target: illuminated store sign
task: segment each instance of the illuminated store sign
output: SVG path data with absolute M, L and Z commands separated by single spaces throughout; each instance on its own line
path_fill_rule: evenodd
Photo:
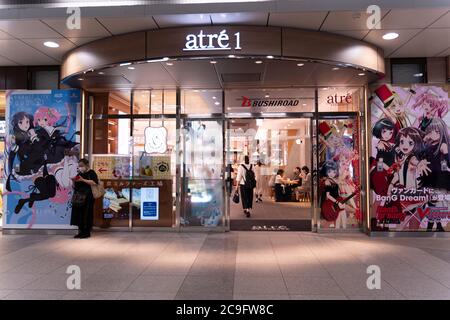
M 349 93 L 345 94 L 347 95 L 337 95 L 339 94 L 331 95 L 327 96 L 327 103 L 330 104 L 335 105 L 344 103 L 349 104 L 353 103 L 352 102 L 352 95 Z
M 281 107 L 296 106 L 299 104 L 300 100 L 296 98 L 263 98 L 265 99 L 259 98 L 251 98 L 244 96 L 242 96 L 241 101 L 241 106 L 244 107 Z
M 206 35 L 202 29 L 198 34 L 188 34 L 186 37 L 186 42 L 183 51 L 201 51 L 224 50 L 241 50 L 240 43 L 240 32 L 234 33 L 235 44 L 234 49 L 230 43 L 230 37 L 225 29 L 218 33 L 207 34 Z

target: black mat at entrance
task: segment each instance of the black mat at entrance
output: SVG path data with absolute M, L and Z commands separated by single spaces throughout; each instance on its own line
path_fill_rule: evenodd
M 311 231 L 311 220 L 280 220 L 258 219 L 254 219 L 251 218 L 247 219 L 230 219 L 230 229 L 236 231 L 295 231 Z

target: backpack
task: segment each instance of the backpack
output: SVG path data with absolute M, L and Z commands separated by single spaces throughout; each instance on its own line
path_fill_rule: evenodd
M 252 169 L 252 165 L 250 165 L 250 169 L 246 169 L 248 168 L 244 165 L 242 165 L 246 171 L 245 174 L 244 184 L 246 188 L 250 188 L 252 189 L 256 187 L 256 183 L 255 174 L 253 170 Z

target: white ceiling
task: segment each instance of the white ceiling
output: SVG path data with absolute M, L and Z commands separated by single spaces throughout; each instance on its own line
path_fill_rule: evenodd
M 363 11 L 325 11 L 291 12 L 252 12 L 171 14 L 153 15 L 146 12 L 138 12 L 130 7 L 123 11 L 123 15 L 113 14 L 106 9 L 103 16 L 101 10 L 95 11 L 95 16 L 83 16 L 80 30 L 68 30 L 64 17 L 54 15 L 44 17 L 24 18 L 16 15 L 14 20 L 6 19 L 0 20 L 0 66 L 25 65 L 56 65 L 61 63 L 62 56 L 69 50 L 86 43 L 97 39 L 129 32 L 142 30 L 191 25 L 237 24 L 248 25 L 275 26 L 293 27 L 341 34 L 372 43 L 384 49 L 386 57 L 436 57 L 448 55 L 450 50 L 450 7 L 443 7 L 407 9 L 383 9 L 380 29 L 369 30 L 366 25 L 367 13 Z M 401 35 L 397 39 L 390 41 L 382 40 L 382 35 L 393 30 Z M 62 46 L 55 49 L 46 48 L 42 43 L 51 40 L 57 42 Z M 4 11 L 0 10 L 0 17 L 5 17 Z

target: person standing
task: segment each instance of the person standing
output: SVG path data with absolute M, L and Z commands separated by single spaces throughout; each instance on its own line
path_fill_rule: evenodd
M 255 173 L 254 175 L 253 167 L 250 163 L 248 155 L 244 157 L 244 163 L 239 166 L 236 181 L 236 193 L 239 187 L 242 201 L 243 211 L 247 218 L 251 217 L 251 212 L 253 201 L 253 190 L 256 185 Z
M 261 168 L 262 164 L 259 160 L 255 166 L 254 170 L 256 182 L 256 186 L 255 191 L 256 201 L 254 202 L 262 202 L 262 192 L 263 188 L 262 184 L 263 184 L 261 173 Z
M 97 175 L 95 171 L 89 168 L 89 163 L 87 159 L 80 159 L 78 163 L 78 175 L 73 178 L 74 182 L 74 192 L 72 200 L 72 207 L 71 224 L 79 227 L 79 233 L 73 238 L 89 238 L 92 226 L 93 226 L 93 220 L 94 198 L 91 187 L 99 183 Z

